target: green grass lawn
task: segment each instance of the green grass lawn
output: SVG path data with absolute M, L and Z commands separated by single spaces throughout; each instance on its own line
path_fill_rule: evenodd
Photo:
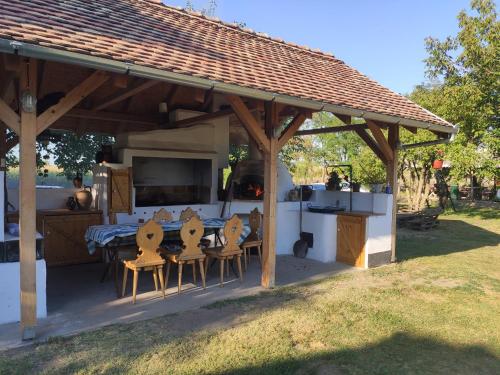
M 487 209 L 470 209 L 457 214 L 443 215 L 439 228 L 428 232 L 399 231 L 398 238 L 399 263 L 366 271 L 346 274 L 305 285 L 281 288 L 252 297 L 218 303 L 199 310 L 127 325 L 117 325 L 67 338 L 56 338 L 47 343 L 27 347 L 0 354 L 0 373 L 42 373 L 169 374 L 173 373 L 244 374 L 500 374 L 500 219 L 498 206 Z

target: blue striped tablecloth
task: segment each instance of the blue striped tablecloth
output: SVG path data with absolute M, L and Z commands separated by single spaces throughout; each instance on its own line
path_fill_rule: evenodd
M 107 245 L 116 238 L 134 237 L 132 242 L 135 242 L 135 236 L 139 227 L 144 224 L 114 224 L 90 226 L 85 233 L 85 238 L 90 255 L 94 253 L 96 246 L 103 247 Z M 216 229 L 222 229 L 228 219 L 216 218 L 202 219 L 205 230 Z M 179 232 L 183 223 L 182 221 L 171 221 L 173 222 L 163 223 L 162 226 L 164 232 Z M 250 227 L 244 224 L 240 240 L 241 242 L 247 237 L 250 232 Z

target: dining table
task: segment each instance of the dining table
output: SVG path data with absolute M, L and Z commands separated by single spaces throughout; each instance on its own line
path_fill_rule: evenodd
M 145 223 L 124 223 L 120 224 L 107 224 L 90 226 L 85 233 L 85 239 L 89 253 L 92 255 L 100 248 L 104 251 L 107 264 L 106 268 L 101 278 L 102 283 L 113 269 L 114 269 L 117 294 L 119 294 L 118 277 L 118 268 L 119 260 L 118 256 L 120 249 L 128 247 L 134 247 L 136 244 L 136 236 L 138 229 Z M 164 240 L 163 244 L 180 244 L 180 231 L 185 221 L 176 220 L 178 221 L 158 222 L 162 227 L 164 234 Z M 205 231 L 204 236 L 215 235 L 217 241 L 221 241 L 219 233 L 224 227 L 229 218 L 201 218 Z M 249 225 L 243 225 L 242 232 L 240 236 L 240 242 L 243 242 L 251 230 Z

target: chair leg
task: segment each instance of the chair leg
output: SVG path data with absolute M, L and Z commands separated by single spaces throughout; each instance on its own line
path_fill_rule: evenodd
M 236 258 L 238 270 L 239 276 L 241 283 L 243 280 L 242 271 L 241 260 L 241 256 L 239 255 L 237 255 Z
M 262 266 L 262 245 L 259 245 L 257 248 L 259 259 L 259 260 Z
M 168 260 L 167 265 L 165 280 L 165 289 L 169 288 L 168 287 L 168 284 L 170 273 L 171 262 L 169 261 Z
M 139 272 L 136 268 L 133 272 L 133 290 L 132 303 L 135 304 L 136 300 L 137 287 L 138 281 L 138 276 Z
M 200 259 L 199 262 L 199 266 L 200 274 L 202 281 L 202 285 L 205 290 L 206 287 L 205 278 L 204 267 L 204 263 L 202 259 Z
M 242 247 L 244 259 L 244 267 L 246 271 L 248 267 L 247 256 L 247 250 L 245 246 Z
M 224 265 L 225 261 L 224 258 L 221 258 L 219 264 L 220 262 L 220 287 L 223 287 L 224 271 Z
M 158 275 L 157 271 L 158 272 L 156 267 L 153 267 L 152 273 L 154 282 L 155 290 L 157 293 L 158 289 Z
M 193 261 L 192 265 L 193 277 L 194 284 L 196 285 L 197 281 L 196 272 L 196 261 Z
M 182 283 L 182 279 L 183 263 L 179 263 L 178 266 L 178 294 L 182 293 L 181 292 Z
M 124 264 L 124 270 L 122 286 L 122 292 L 121 296 L 124 297 L 126 290 L 127 279 L 128 271 L 127 267 Z
M 161 266 L 158 266 L 157 271 L 156 271 L 159 277 L 160 284 L 163 297 L 164 299 L 165 297 L 165 283 L 163 275 L 163 266 L 159 265 Z
M 230 278 L 229 277 L 229 258 L 226 258 L 226 277 Z
M 206 277 L 208 270 L 208 266 L 210 258 L 208 255 L 205 259 L 204 264 L 204 271 L 205 277 Z

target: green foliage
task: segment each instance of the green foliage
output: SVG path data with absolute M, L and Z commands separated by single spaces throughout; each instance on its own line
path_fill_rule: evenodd
M 418 87 L 412 98 L 426 108 L 460 126 L 460 133 L 453 145 L 448 148 L 446 157 L 453 162 L 452 174 L 457 180 L 474 174 L 481 178 L 490 177 L 499 172 L 493 159 L 498 159 L 500 155 L 499 103 L 500 81 L 500 27 L 494 2 L 490 0 L 471 0 L 471 15 L 464 10 L 458 15 L 459 31 L 456 36 L 447 38 L 443 41 L 431 38 L 425 40 L 429 56 L 426 61 L 429 76 L 434 79 L 442 79 L 442 86 L 427 88 Z
M 296 172 L 297 168 L 297 160 L 299 160 L 301 155 L 306 152 L 306 143 L 302 137 L 292 137 L 287 143 L 280 151 L 279 155 L 279 159 L 286 165 L 288 169 L 292 174 Z
M 95 155 L 101 148 L 101 144 L 109 144 L 113 142 L 113 138 L 108 136 L 87 134 L 82 136 L 69 132 L 63 134 L 59 140 L 55 142 L 52 149 L 55 165 L 63 170 L 62 174 L 68 179 L 74 178 L 77 174 L 84 175 L 90 171 L 95 164 Z

